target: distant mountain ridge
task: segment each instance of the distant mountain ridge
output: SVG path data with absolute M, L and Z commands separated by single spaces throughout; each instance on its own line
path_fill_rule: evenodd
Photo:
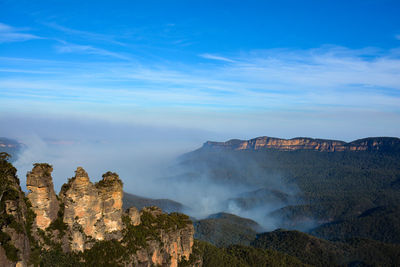
M 11 162 L 15 161 L 17 159 L 19 152 L 27 146 L 13 139 L 2 137 L 0 137 L 0 152 L 5 152 L 11 155 Z
M 350 151 L 400 151 L 400 138 L 392 137 L 372 137 L 360 139 L 348 143 L 340 140 L 316 139 L 305 137 L 298 137 L 290 139 L 284 139 L 265 136 L 247 140 L 234 139 L 224 142 L 219 142 L 207 141 L 200 150 L 214 149 L 233 150 L 249 150 L 251 151 L 271 149 L 283 151 L 308 150 L 313 150 L 323 152 Z
M 160 208 L 165 212 L 167 213 L 176 212 L 183 212 L 187 207 L 180 203 L 179 202 L 168 199 L 156 199 L 148 198 L 141 196 L 124 192 L 123 199 L 123 207 L 125 210 L 132 206 L 133 206 L 140 210 L 146 207 L 152 206 L 156 206 Z

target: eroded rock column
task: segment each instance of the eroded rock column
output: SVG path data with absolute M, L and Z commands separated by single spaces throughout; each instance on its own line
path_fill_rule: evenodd
M 121 217 L 123 212 L 122 208 L 123 188 L 122 182 L 117 174 L 112 172 L 108 172 L 103 175 L 103 179 L 97 183 L 96 182 L 96 187 L 99 191 L 99 195 L 102 201 L 102 212 L 105 230 L 105 232 L 111 232 L 118 231 L 122 230 L 123 226 Z
M 32 204 L 32 208 L 36 215 L 35 221 L 35 225 L 39 228 L 43 230 L 47 228 L 56 217 L 59 209 L 59 203 L 56 196 L 53 185 L 51 173 L 53 169 L 51 165 L 44 163 L 39 164 L 34 164 L 34 168 L 27 175 L 27 189 L 30 191 L 27 196 Z
M 60 197 L 65 206 L 64 213 L 64 217 L 63 221 L 68 225 L 70 229 L 80 229 L 87 236 L 93 237 L 98 240 L 102 240 L 104 237 L 104 233 L 97 231 L 97 224 L 101 223 L 102 213 L 102 201 L 94 184 L 90 181 L 87 173 L 82 167 L 78 167 L 73 178 L 69 179 L 68 183 L 63 185 L 60 193 Z M 79 244 L 75 244 L 76 246 L 80 248 Z M 79 241 L 77 237 L 76 239 L 77 243 Z

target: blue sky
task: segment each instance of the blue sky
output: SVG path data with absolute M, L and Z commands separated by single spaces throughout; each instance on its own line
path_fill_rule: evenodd
M 394 1 L 186 1 L 0 1 L 0 121 L 35 119 L 52 118 L 69 119 L 106 121 L 116 123 L 159 127 L 196 129 L 214 133 L 203 138 L 250 138 L 262 135 L 285 137 L 306 136 L 349 140 L 369 136 L 400 136 L 400 1 Z

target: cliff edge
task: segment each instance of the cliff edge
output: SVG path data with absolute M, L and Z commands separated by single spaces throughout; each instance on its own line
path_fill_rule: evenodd
M 248 140 L 242 140 L 234 139 L 224 142 L 218 142 L 208 141 L 203 145 L 202 150 L 218 149 L 229 150 L 249 150 L 253 151 L 258 150 L 266 150 L 270 149 L 284 151 L 307 150 L 325 152 L 348 151 L 400 151 L 400 139 L 393 137 L 373 137 L 356 140 L 348 143 L 342 141 L 336 140 L 316 139 L 303 137 L 299 137 L 290 139 L 284 139 L 264 136 Z
M 53 169 L 51 165 L 45 163 L 35 164 L 32 170 L 27 175 L 27 187 L 29 191 L 26 198 L 20 187 L 15 168 L 4 158 L 0 158 L 0 266 L 55 266 L 64 266 L 63 262 L 69 266 L 90 266 L 111 264 L 113 266 L 164 266 L 177 267 L 180 261 L 187 260 L 192 252 L 194 229 L 191 221 L 186 215 L 177 213 L 166 214 L 156 207 L 143 208 L 140 212 L 134 206 L 125 211 L 122 210 L 123 185 L 118 175 L 112 172 L 104 173 L 102 180 L 95 184 L 91 182 L 87 173 L 82 167 L 78 167 L 74 176 L 63 185 L 58 197 L 54 191 L 51 173 Z

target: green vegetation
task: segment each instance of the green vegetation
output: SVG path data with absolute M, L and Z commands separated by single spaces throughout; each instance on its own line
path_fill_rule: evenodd
M 7 138 L 1 137 L 0 138 L 0 144 L 4 144 L 7 146 L 3 147 L 0 147 L 0 159 L 7 160 L 10 162 L 16 161 L 20 152 L 21 152 L 24 147 L 25 146 L 19 143 L 15 140 Z M 3 156 L 1 156 L 6 154 L 7 156 L 8 154 L 7 158 L 3 158 Z
M 126 253 L 127 249 L 119 242 L 115 240 L 110 240 L 108 241 L 100 241 L 95 243 L 93 247 L 89 250 L 87 250 L 83 253 L 82 257 L 84 260 L 86 266 L 108 266 L 112 267 L 117 266 L 124 266 L 123 263 L 129 259 L 129 255 Z
M 8 161 L 11 157 L 11 155 L 6 152 L 0 152 L 0 160 L 4 161 Z
M 299 259 L 303 262 L 317 266 L 352 265 L 394 266 L 400 262 L 399 250 L 400 235 L 400 151 L 398 145 L 393 149 L 388 146 L 379 151 L 337 152 L 260 150 L 254 151 L 237 151 L 202 149 L 188 154 L 181 158 L 181 165 L 189 171 L 184 174 L 182 179 L 195 179 L 206 172 L 210 179 L 222 184 L 233 183 L 253 186 L 260 189 L 239 196 L 235 201 L 240 207 L 248 209 L 263 203 L 282 203 L 286 206 L 264 215 L 281 220 L 283 227 L 306 229 L 317 226 L 309 231 L 314 235 L 335 241 L 324 240 L 296 231 L 276 231 L 260 235 L 252 244 L 261 249 L 270 249 L 286 253 Z M 240 227 L 225 231 L 232 222 L 227 222 L 221 225 L 212 220 L 205 220 L 200 227 L 196 226 L 197 236 L 220 246 L 226 246 L 233 243 L 240 243 Z M 279 187 L 271 187 L 271 180 L 278 176 L 288 188 L 298 188 L 296 198 L 292 199 L 280 191 Z
M 4 250 L 9 261 L 16 262 L 19 260 L 18 254 L 18 250 L 11 242 L 11 237 L 6 233 L 2 231 L 0 231 L 0 243 Z
M 156 231 L 151 227 L 146 226 L 141 224 L 137 226 L 133 226 L 130 222 L 130 218 L 128 216 L 124 216 L 123 221 L 125 225 L 125 229 L 123 234 L 124 238 L 123 238 L 122 242 L 127 248 L 130 253 L 135 253 L 138 249 L 147 247 L 147 240 L 153 240 L 159 238 Z
M 66 223 L 65 224 L 63 220 L 64 214 L 64 208 L 65 208 L 63 204 L 60 204 L 59 209 L 57 214 L 57 218 L 49 225 L 48 229 L 45 230 L 50 231 L 58 230 L 58 238 L 60 238 L 60 239 L 65 235 L 65 231 L 66 231 L 68 227 Z
M 195 179 L 205 173 L 209 174 L 210 179 L 223 184 L 236 183 L 254 186 L 264 190 L 265 196 L 256 195 L 259 199 L 268 200 L 271 196 L 271 181 L 276 177 L 283 181 L 287 188 L 298 188 L 296 200 L 289 203 L 284 207 L 266 216 L 274 217 L 282 222 L 282 227 L 307 230 L 316 225 L 325 223 L 338 222 L 345 222 L 329 226 L 315 233 L 327 238 L 344 238 L 360 236 L 386 242 L 398 242 L 400 238 L 400 225 L 396 219 L 400 217 L 397 207 L 400 202 L 400 154 L 399 150 L 372 151 L 323 152 L 311 151 L 281 151 L 275 150 L 237 151 L 201 149 L 183 156 L 181 165 L 189 171 L 184 175 L 185 179 Z M 389 222 L 385 223 L 376 212 L 367 218 L 358 218 L 361 214 L 379 207 L 383 207 L 387 210 L 395 210 L 388 213 Z M 246 208 L 251 208 L 252 203 L 260 204 L 253 200 L 254 195 L 250 195 L 247 200 L 245 195 L 240 199 Z M 359 223 L 362 229 L 352 232 L 352 228 Z M 282 203 L 286 203 L 282 195 Z
M 206 242 L 196 240 L 193 248 L 193 252 L 188 261 L 184 260 L 179 263 L 179 267 L 191 266 L 197 262 L 202 261 L 204 267 L 212 267 L 216 266 L 221 267 L 255 267 L 278 266 L 308 266 L 297 259 L 291 256 L 272 250 L 259 249 L 251 247 L 238 245 L 233 245 L 226 248 L 219 248 Z
M 123 238 L 121 242 L 114 240 L 95 241 L 92 248 L 79 253 L 64 253 L 61 248 L 61 244 L 54 241 L 51 235 L 52 230 L 60 230 L 64 229 L 64 225 L 53 222 L 46 231 L 37 230 L 39 235 L 46 245 L 50 247 L 49 251 L 41 248 L 32 252 L 30 263 L 36 266 L 57 266 L 61 267 L 74 266 L 123 266 L 138 249 L 147 248 L 149 240 L 156 240 L 160 241 L 160 231 L 170 231 L 187 225 L 190 220 L 186 215 L 180 214 L 173 214 L 169 215 L 163 214 L 156 217 L 149 212 L 143 212 L 142 221 L 141 225 L 135 226 L 131 225 L 130 219 L 127 215 L 123 217 L 123 222 L 125 226 L 123 233 Z M 59 214 L 60 218 L 64 210 L 60 208 Z
M 263 249 L 258 249 L 256 248 L 237 245 L 233 245 L 226 248 L 227 253 L 245 262 L 249 266 L 264 266 L 307 266 L 299 260 L 294 257 L 284 254 L 280 252 L 271 250 Z
M 113 185 L 117 182 L 118 184 L 122 186 L 123 184 L 121 180 L 119 179 L 118 174 L 109 171 L 102 175 L 103 179 L 96 183 L 95 184 L 96 187 L 108 187 Z M 105 179 L 103 178 L 107 177 L 110 176 L 116 177 L 116 179 Z
M 5 232 L 5 228 L 9 227 L 14 229 L 16 233 L 23 233 L 23 227 L 16 219 L 13 215 L 7 214 L 6 209 L 6 202 L 16 202 L 19 200 L 20 196 L 17 186 L 19 185 L 19 181 L 16 175 L 16 169 L 7 161 L 10 157 L 10 155 L 2 151 L 0 154 L 0 241 L 1 245 L 5 251 L 7 257 L 9 261 L 15 262 L 19 260 L 18 252 L 19 252 L 12 242 L 11 237 L 9 234 Z M 21 212 L 16 210 L 15 212 Z
M 350 239 L 343 242 L 336 241 L 336 242 L 320 239 L 298 231 L 289 231 L 280 229 L 275 231 L 258 235 L 256 239 L 252 244 L 256 248 L 275 250 L 295 257 L 305 263 L 317 266 L 336 266 L 351 265 L 356 262 L 374 266 L 394 266 L 400 262 L 400 245 L 390 244 L 386 244 L 381 242 L 365 239 Z
M 395 243 L 400 244 L 400 206 L 391 205 L 389 206 L 381 206 L 367 210 L 360 215 L 344 220 L 337 221 L 330 223 L 324 224 L 310 231 L 311 234 L 328 239 L 336 238 L 337 239 L 344 240 L 353 237 L 367 238 L 389 243 Z
M 142 197 L 125 192 L 124 191 L 123 200 L 123 208 L 126 209 L 133 206 L 140 210 L 145 207 L 154 206 L 160 207 L 163 211 L 168 213 L 175 212 L 181 212 L 184 208 L 184 206 L 180 203 L 172 200 L 166 199 L 153 199 Z
M 56 248 L 58 249 L 42 250 L 40 256 L 40 263 L 34 265 L 36 266 L 47 267 L 81 267 L 85 266 L 83 262 L 81 262 L 81 257 L 82 255 L 78 253 L 65 253 L 60 249 L 62 248 Z M 102 266 L 101 264 L 97 264 L 95 265 L 91 265 L 94 266 Z
M 34 165 L 33 163 L 34 167 L 39 167 L 43 170 L 45 170 L 44 175 L 49 176 L 47 177 L 51 176 L 50 168 L 51 169 L 52 169 L 52 165 L 51 165 L 47 163 L 34 163 Z
M 132 225 L 129 216 L 123 216 L 123 222 L 125 226 L 125 229 L 123 233 L 124 237 L 122 242 L 127 248 L 131 253 L 135 253 L 139 248 L 143 248 L 147 247 L 147 241 L 152 240 L 156 240 L 160 241 L 160 231 L 164 231 L 167 232 L 183 228 L 184 227 L 191 223 L 191 222 L 188 216 L 183 214 L 178 213 L 164 214 L 164 213 L 154 216 L 149 212 L 145 211 L 141 211 L 141 224 L 134 226 Z
M 257 231 L 260 227 L 257 223 L 249 219 L 242 218 L 231 214 L 223 213 L 220 213 L 209 216 L 208 218 L 197 221 L 194 222 L 195 232 L 195 238 L 201 240 L 209 242 L 214 245 L 221 247 L 226 247 L 232 244 L 249 245 L 251 241 L 255 239 Z
M 195 223 L 196 237 L 213 242 L 216 246 L 196 239 L 193 252 L 189 260 L 178 263 L 181 267 L 203 262 L 203 266 L 305 266 L 309 264 L 315 266 L 397 266 L 400 260 L 400 178 L 400 152 L 385 149 L 385 151 L 363 152 L 333 152 L 298 151 L 286 152 L 273 150 L 257 151 L 198 151 L 186 156 L 183 163 L 192 171 L 188 178 L 196 178 L 196 174 L 207 173 L 216 181 L 252 185 L 256 190 L 240 196 L 235 200 L 247 209 L 266 201 L 287 203 L 287 206 L 267 215 L 278 217 L 292 227 L 297 227 L 302 224 L 316 222 L 321 225 L 309 231 L 313 236 L 297 231 L 278 230 L 256 235 L 258 225 L 253 221 L 228 214 L 220 213 Z M 40 243 L 35 239 L 32 227 L 35 217 L 28 199 L 21 193 L 15 168 L 8 162 L 9 155 L 0 152 L 0 242 L 9 260 L 15 262 L 21 259 L 21 253 L 13 242 L 16 234 L 27 235 L 31 249 L 29 264 L 36 266 L 124 266 L 139 249 L 147 248 L 152 240 L 161 242 L 160 233 L 166 233 L 184 228 L 191 222 L 188 216 L 179 213 L 163 214 L 155 207 L 141 211 L 141 225 L 133 226 L 128 216 L 123 217 L 124 228 L 121 243 L 115 240 L 89 241 L 93 247 L 80 253 L 64 253 L 60 244 L 68 229 L 63 220 L 64 208 L 61 204 L 57 217 L 45 231 L 37 230 Z M 297 201 L 292 201 L 290 194 L 270 187 L 270 177 L 279 176 L 289 187 L 295 185 L 299 188 Z M 74 224 L 74 231 L 83 231 L 82 225 Z M 62 193 L 69 189 L 70 181 L 62 187 Z M 99 182 L 97 186 L 108 186 L 108 181 Z M 5 212 L 6 202 L 12 212 Z M 52 166 L 45 164 L 39 165 L 47 168 Z

